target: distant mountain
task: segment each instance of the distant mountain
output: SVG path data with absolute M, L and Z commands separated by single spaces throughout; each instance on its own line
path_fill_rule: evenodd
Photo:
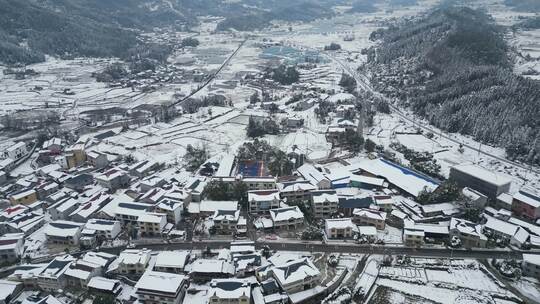
M 332 8 L 334 2 L 330 1 L 294 1 L 272 0 L 267 1 L 249 0 L 245 0 L 244 5 L 250 5 L 251 9 L 240 15 L 233 14 L 229 16 L 222 22 L 218 26 L 217 30 L 222 30 L 233 29 L 242 31 L 246 31 L 268 27 L 273 20 L 278 20 L 290 22 L 299 21 L 310 21 L 322 18 L 332 17 L 333 13 Z
M 177 25 L 193 22 L 192 18 L 187 17 L 178 11 L 176 7 L 165 1 L 119 0 L 0 0 L 0 62 L 7 64 L 25 64 L 39 62 L 44 60 L 44 54 L 48 54 L 67 57 L 80 56 L 109 57 L 109 56 L 124 57 L 128 55 L 130 50 L 140 43 L 137 39 L 136 29 L 149 29 L 155 26 Z
M 513 8 L 518 11 L 529 12 L 540 12 L 540 1 L 536 0 L 505 0 L 504 3 L 506 5 Z
M 513 75 L 510 49 L 503 38 L 504 30 L 495 24 L 491 17 L 479 11 L 461 7 L 440 9 L 424 17 L 372 33 L 371 38 L 381 43 L 368 51 L 368 61 L 374 76 L 373 83 L 378 89 L 398 98 L 403 106 L 409 107 L 417 114 L 426 118 L 434 125 L 448 131 L 471 135 L 483 142 L 505 147 L 508 157 L 540 164 L 540 100 L 540 82 Z

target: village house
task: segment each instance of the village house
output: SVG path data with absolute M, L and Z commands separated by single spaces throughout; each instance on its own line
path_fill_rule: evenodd
M 268 213 L 270 209 L 279 208 L 280 206 L 280 195 L 278 190 L 257 190 L 253 191 L 248 191 L 248 195 L 249 211 L 252 214 L 263 214 Z
M 320 272 L 309 258 L 304 258 L 296 260 L 280 265 L 277 265 L 271 269 L 272 275 L 281 288 L 289 294 L 313 288 L 320 282 Z
M 13 206 L 21 204 L 22 205 L 29 205 L 37 201 L 38 199 L 37 192 L 33 189 L 30 189 L 11 195 L 9 199 L 11 204 Z
M 119 254 L 117 264 L 116 272 L 122 274 L 135 275 L 139 275 L 145 272 L 151 257 L 151 251 L 147 249 L 126 249 Z
M 167 222 L 177 224 L 181 221 L 184 210 L 184 203 L 169 199 L 162 199 L 154 208 L 154 212 L 161 213 L 165 214 L 167 218 Z
M 42 214 L 34 212 L 30 212 L 28 213 L 24 213 L 14 217 L 7 223 L 6 227 L 9 233 L 22 233 L 26 236 L 30 235 L 37 230 L 42 227 L 45 221 L 45 216 Z
M 273 224 L 273 228 L 277 230 L 295 230 L 301 228 L 304 224 L 304 215 L 297 206 L 289 207 L 273 209 L 270 210 L 270 216 Z
M 212 218 L 215 229 L 218 234 L 235 234 L 240 215 L 240 210 L 216 210 Z
M 355 209 L 353 212 L 353 216 L 352 218 L 355 223 L 360 226 L 367 226 L 365 225 L 373 226 L 377 228 L 377 230 L 385 230 L 386 212 L 376 210 L 372 209 Z
M 152 172 L 159 168 L 160 164 L 156 162 L 148 160 L 145 160 L 138 162 L 130 166 L 128 170 L 130 175 L 135 176 L 140 178 L 144 177 L 148 175 Z
M 64 274 L 71 264 L 75 259 L 69 255 L 64 256 L 56 257 L 37 275 L 37 285 L 43 290 L 49 292 L 54 292 L 58 290 L 66 287 L 67 283 L 67 279 Z
M 118 168 L 115 168 L 108 170 L 104 173 L 96 177 L 96 180 L 99 185 L 108 189 L 112 191 L 116 191 L 118 189 L 126 187 L 129 185 L 130 178 L 128 174 L 124 171 Z
M 330 180 L 321 172 L 311 164 L 304 164 L 297 169 L 297 171 L 304 179 L 308 181 L 319 189 L 330 189 L 332 185 Z
M 137 221 L 139 232 L 142 236 L 160 236 L 167 223 L 167 218 L 165 214 L 161 213 L 155 213 L 147 212 L 139 215 Z
M 312 192 L 311 204 L 313 213 L 313 217 L 316 219 L 324 219 L 329 218 L 333 215 L 337 213 L 338 210 L 339 198 L 334 190 L 321 190 L 317 191 Z
M 114 296 L 118 296 L 121 292 L 123 288 L 122 287 L 122 283 L 118 280 L 110 279 L 99 276 L 96 276 L 91 278 L 87 285 L 89 292 L 100 294 L 106 294 Z
M 375 203 L 374 199 L 370 196 L 359 196 L 345 197 L 341 196 L 339 199 L 338 208 L 338 212 L 348 217 L 352 217 L 354 209 L 366 209 Z
M 191 264 L 192 266 L 189 275 L 193 281 L 198 283 L 207 282 L 213 279 L 220 278 L 229 278 L 233 276 L 235 271 L 234 266 L 229 262 L 224 260 L 208 259 L 198 259 Z
M 36 190 L 38 199 L 43 200 L 49 196 L 50 195 L 58 191 L 60 186 L 56 182 L 50 181 L 48 182 L 43 182 L 36 186 L 35 189 Z
M 208 291 L 209 297 L 209 303 L 226 304 L 247 304 L 251 303 L 251 285 L 248 280 L 242 279 L 213 279 L 210 283 L 210 290 Z
M 83 173 L 82 174 L 78 174 L 74 176 L 69 177 L 64 183 L 65 187 L 76 191 L 83 192 L 86 187 L 94 184 L 94 178 L 91 174 Z
M 141 203 L 135 202 L 121 202 L 116 205 L 113 211 L 115 219 L 120 221 L 124 225 L 130 224 L 133 225 L 137 225 L 138 218 L 152 208 L 152 205 L 148 204 Z M 108 207 L 107 205 L 104 209 Z
M 139 301 L 145 304 L 154 304 L 158 303 L 163 304 L 180 304 L 185 296 L 185 292 L 189 284 L 188 280 L 184 275 L 153 271 L 146 271 L 135 285 L 136 293 L 139 298 Z M 159 302 L 155 301 L 159 298 Z
M 171 273 L 183 273 L 185 270 L 185 268 L 189 261 L 191 255 L 189 251 L 160 251 L 156 258 L 153 270 L 155 271 Z
M 462 246 L 466 248 L 481 248 L 485 247 L 487 241 L 487 237 L 483 234 L 482 229 L 482 225 L 478 224 L 463 219 L 455 218 L 451 218 L 449 230 L 452 237 L 458 237 L 461 241 Z
M 78 259 L 70 264 L 70 266 L 66 269 L 65 273 L 67 286 L 78 288 L 86 288 L 91 278 L 99 275 L 102 273 L 102 269 L 100 265 L 92 263 L 83 259 Z
M 98 192 L 86 200 L 81 203 L 68 217 L 73 221 L 80 222 L 84 223 L 89 221 L 90 218 L 95 217 L 98 212 L 109 203 L 112 201 L 113 197 L 109 195 L 104 192 Z
M 47 240 L 47 242 L 55 244 L 74 245 L 78 245 L 81 232 L 83 228 L 83 224 L 74 222 L 60 220 L 48 223 L 46 227 L 44 232 Z
M 4 152 L 4 158 L 6 159 L 10 159 L 15 161 L 20 159 L 25 156 L 28 152 L 26 144 L 23 142 L 17 142 L 17 143 L 8 147 Z
M 0 237 L 0 261 L 13 262 L 18 260 L 21 256 L 24 250 L 23 248 L 24 238 L 24 234 L 20 233 L 15 233 L 11 234 L 5 234 Z
M 89 219 L 85 226 L 85 230 L 92 231 L 96 238 L 101 238 L 104 240 L 112 240 L 116 238 L 120 233 L 122 228 L 120 222 L 111 220 L 99 219 Z
M 96 151 L 90 151 L 86 154 L 87 158 L 87 163 L 91 166 L 97 169 L 99 169 L 104 168 L 108 166 L 109 162 L 107 155 L 103 153 Z
M 425 234 L 423 230 L 419 229 L 410 229 L 407 228 L 403 229 L 403 242 L 404 242 L 406 246 L 415 247 L 419 247 L 423 245 L 424 244 L 424 240 Z
M 318 189 L 308 181 L 302 180 L 300 181 L 292 181 L 288 182 L 278 183 L 278 189 L 280 193 L 280 197 L 284 200 L 288 202 L 309 202 L 311 198 L 311 192 Z
M 534 221 L 540 218 L 540 195 L 531 189 L 522 189 L 514 194 L 512 202 L 512 212 L 519 217 Z
M 50 216 L 52 220 L 65 220 L 69 219 L 69 215 L 78 208 L 79 202 L 78 200 L 70 197 L 66 197 L 66 198 L 52 205 L 47 208 L 47 212 Z
M 325 234 L 328 239 L 348 239 L 352 238 L 354 233 L 357 231 L 357 227 L 350 218 L 339 218 L 335 219 L 325 219 Z

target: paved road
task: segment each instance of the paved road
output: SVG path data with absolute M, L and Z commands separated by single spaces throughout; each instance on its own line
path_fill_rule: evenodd
M 203 85 L 198 88 L 187 96 L 171 104 L 170 107 L 173 107 L 179 104 L 192 97 L 211 83 L 225 67 L 229 64 L 233 57 L 237 56 L 236 55 L 244 45 L 248 39 L 244 39 L 238 47 L 226 60 L 219 68 L 214 74 L 210 75 L 210 76 Z
M 418 256 L 440 258 L 460 258 L 483 259 L 493 258 L 504 259 L 511 258 L 518 259 L 522 259 L 522 253 L 517 251 L 477 249 L 473 250 L 453 250 L 442 248 L 419 248 L 386 246 L 344 245 L 325 244 L 319 243 L 289 242 L 257 242 L 256 245 L 259 249 L 267 245 L 271 250 L 288 251 L 293 251 L 337 253 L 382 254 Z M 189 250 L 193 249 L 198 250 L 203 250 L 208 247 L 212 249 L 228 248 L 230 245 L 230 241 L 204 241 L 196 242 L 171 243 L 167 244 L 141 244 L 136 246 L 139 248 L 145 248 L 157 250 Z
M 518 163 L 482 150 L 478 147 L 472 146 L 459 140 L 453 138 L 443 133 L 439 130 L 435 130 L 430 125 L 421 123 L 416 119 L 406 114 L 399 108 L 393 105 L 390 100 L 381 94 L 373 90 L 366 75 L 360 74 L 353 68 L 339 59 L 329 53 L 325 53 L 326 56 L 340 65 L 344 71 L 354 77 L 360 89 L 374 93 L 375 95 L 388 101 L 389 106 L 394 113 L 404 120 L 426 131 L 434 134 L 438 134 L 443 138 L 452 142 L 458 145 L 461 145 L 476 152 L 492 158 L 504 163 L 526 170 L 529 170 L 537 174 L 540 174 L 540 169 L 528 166 L 526 164 Z

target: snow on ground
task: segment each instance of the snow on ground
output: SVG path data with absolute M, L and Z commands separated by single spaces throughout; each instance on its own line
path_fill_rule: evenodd
M 540 299 L 540 282 L 536 279 L 528 277 L 522 277 L 518 280 L 510 283 L 512 286 L 518 290 L 524 295 L 530 299 Z

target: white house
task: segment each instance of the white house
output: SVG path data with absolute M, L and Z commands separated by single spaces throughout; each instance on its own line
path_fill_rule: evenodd
M 4 158 L 8 158 L 14 160 L 18 160 L 25 156 L 27 153 L 27 147 L 25 143 L 23 142 L 19 142 L 7 148 L 4 153 Z
M 44 231 L 47 241 L 48 242 L 58 244 L 74 245 L 78 245 L 81 234 L 84 224 L 75 222 L 59 220 L 60 221 L 56 221 L 48 223 Z
M 121 225 L 119 221 L 99 219 L 90 219 L 85 225 L 85 229 L 96 231 L 95 232 L 96 237 L 102 237 L 103 239 L 110 240 L 115 239 L 121 231 Z
M 69 255 L 64 255 L 66 256 L 57 257 L 52 260 L 37 276 L 37 283 L 40 288 L 46 291 L 51 292 L 55 292 L 59 289 L 63 289 L 67 284 L 67 279 L 65 273 L 71 264 L 75 259 Z
M 255 190 L 253 191 L 249 191 L 248 194 L 249 212 L 253 214 L 268 213 L 269 209 L 279 208 L 280 204 L 280 195 L 278 190 Z
M 293 293 L 313 288 L 320 282 L 320 272 L 309 258 L 301 258 L 303 259 L 294 260 L 284 264 L 273 267 L 271 271 L 275 280 L 283 290 L 289 293 Z
M 339 202 L 339 198 L 335 191 L 331 190 L 322 190 L 318 191 L 312 191 L 312 204 L 313 216 L 317 219 L 322 219 L 329 218 L 333 215 L 337 213 Z
M 160 235 L 165 227 L 167 223 L 167 218 L 166 214 L 160 213 L 156 213 L 146 212 L 138 217 L 137 221 L 139 229 L 139 233 L 144 236 L 153 236 Z
M 249 281 L 244 279 L 213 279 L 210 284 L 210 290 L 208 291 L 209 297 L 209 303 L 228 304 L 249 304 L 251 301 L 251 285 Z
M 187 278 L 183 275 L 178 274 L 152 271 L 146 271 L 138 281 L 135 287 L 140 302 L 144 304 L 157 304 L 156 299 L 159 299 L 159 304 L 178 304 L 182 302 L 187 288 L 189 284 Z
M 151 251 L 146 249 L 139 250 L 135 249 L 128 249 L 123 251 L 119 255 L 115 271 L 121 274 L 141 274 L 145 272 L 151 257 Z
M 334 219 L 325 219 L 325 234 L 328 239 L 347 239 L 353 237 L 353 233 L 357 231 L 357 227 L 350 218 L 338 218 Z
M 288 230 L 292 230 L 297 229 L 303 226 L 304 222 L 304 216 L 297 205 L 293 207 L 289 207 L 273 209 L 270 210 L 270 216 L 273 223 L 273 228 L 279 230 L 283 229 Z
M 191 255 L 189 251 L 160 251 L 158 255 L 156 256 L 156 260 L 153 268 L 155 271 L 173 273 L 180 273 L 184 272 L 186 266 L 189 261 Z

